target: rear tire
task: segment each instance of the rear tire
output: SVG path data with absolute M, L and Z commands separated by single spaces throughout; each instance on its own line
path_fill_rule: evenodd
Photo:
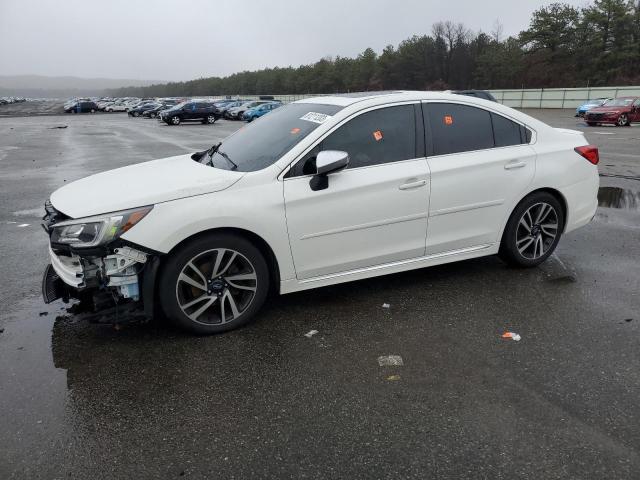
M 518 267 L 534 267 L 546 260 L 554 251 L 561 237 L 564 224 L 565 214 L 563 207 L 556 197 L 547 192 L 534 192 L 523 199 L 516 207 L 512 213 L 506 225 L 500 245 L 499 256 L 510 265 Z
M 267 264 L 259 249 L 242 236 L 225 233 L 211 233 L 192 240 L 170 255 L 161 273 L 158 288 L 158 294 L 162 308 L 170 321 L 180 328 L 201 335 L 220 333 L 237 328 L 248 323 L 261 308 L 268 294 L 270 277 Z
M 588 126 L 593 127 L 593 126 L 597 126 L 597 123 L 595 122 L 586 122 Z

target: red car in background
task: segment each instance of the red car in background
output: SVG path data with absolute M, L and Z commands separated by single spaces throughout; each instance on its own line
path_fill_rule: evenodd
M 617 126 L 628 126 L 634 122 L 640 122 L 640 97 L 620 97 L 606 101 L 602 106 L 593 108 L 587 111 L 584 117 L 586 123 L 590 126 L 594 126 L 598 124 L 613 124 Z

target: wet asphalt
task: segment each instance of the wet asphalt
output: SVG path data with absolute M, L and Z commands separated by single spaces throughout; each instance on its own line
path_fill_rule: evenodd
M 0 118 L 0 479 L 125 478 L 475 478 L 500 479 L 639 478 L 640 463 L 640 126 L 587 128 L 568 111 L 531 110 L 531 114 L 557 127 L 581 129 L 601 150 L 601 206 L 592 224 L 564 236 L 555 255 L 537 269 L 516 270 L 491 257 L 272 298 L 256 322 L 241 330 L 206 338 L 188 336 L 162 323 L 114 327 L 89 323 L 83 315 L 70 314 L 60 301 L 46 307 L 39 297 L 41 274 L 47 260 L 47 238 L 39 225 L 43 201 L 60 185 L 102 170 L 209 147 L 239 127 L 236 122 L 168 127 L 151 120 L 127 118 L 126 114 Z M 378 356 L 401 355 L 403 366 L 379 366 Z M 520 334 L 520 342 L 500 338 L 506 330 Z

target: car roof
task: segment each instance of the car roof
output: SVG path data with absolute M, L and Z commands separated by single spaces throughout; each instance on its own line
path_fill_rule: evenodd
M 301 100 L 293 103 L 304 103 L 327 104 L 345 107 L 361 102 L 376 100 L 380 100 L 377 103 L 404 101 L 429 100 L 444 100 L 448 101 L 459 102 L 463 95 L 457 94 L 450 91 L 380 91 L 376 92 L 364 92 L 314 97 Z M 463 96 L 468 100 L 472 101 L 477 100 L 484 106 L 489 100 L 482 98 L 473 96 Z
M 479 97 L 462 95 L 440 91 L 381 91 L 379 92 L 368 92 L 356 94 L 318 96 L 296 101 L 295 104 L 322 104 L 343 107 L 339 116 L 347 116 L 354 112 L 371 107 L 383 105 L 390 103 L 426 101 L 439 101 L 476 106 L 503 114 L 537 130 L 551 128 L 542 122 L 524 113 L 496 102 Z

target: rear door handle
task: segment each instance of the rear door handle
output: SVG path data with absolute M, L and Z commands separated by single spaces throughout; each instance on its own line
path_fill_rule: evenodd
M 418 181 L 414 181 L 405 183 L 399 186 L 400 191 L 401 190 L 406 190 L 421 187 L 427 184 L 426 180 L 420 180 Z
M 506 164 L 505 163 L 504 169 L 508 170 L 521 168 L 526 166 L 526 162 L 524 161 L 513 161 Z

